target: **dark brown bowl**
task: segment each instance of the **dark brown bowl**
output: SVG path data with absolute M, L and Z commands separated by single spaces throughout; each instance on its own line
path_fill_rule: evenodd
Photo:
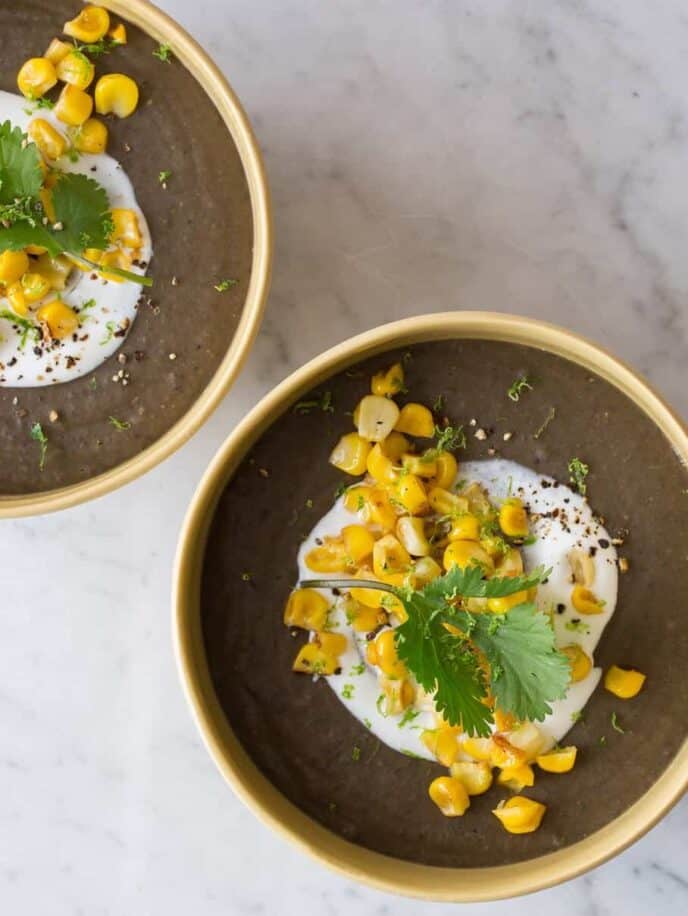
M 325 860 L 355 876 L 387 888 L 426 897 L 460 900 L 488 899 L 530 891 L 574 875 L 613 854 L 644 832 L 682 792 L 687 780 L 688 629 L 684 624 L 688 579 L 677 571 L 688 552 L 687 477 L 688 440 L 681 424 L 637 376 L 606 353 L 564 330 L 517 317 L 478 313 L 452 313 L 399 322 L 358 337 L 312 361 L 265 399 L 230 437 L 208 471 L 194 499 L 180 542 L 176 578 L 177 639 L 182 676 L 201 731 L 218 765 L 244 799 L 265 818 Z M 598 688 L 571 735 L 581 760 L 567 777 L 542 773 L 533 794 L 549 808 L 538 832 L 516 837 L 503 831 L 490 812 L 504 793 L 495 788 L 474 801 L 463 819 L 443 819 L 426 794 L 430 780 L 443 772 L 439 765 L 405 757 L 380 744 L 341 704 L 326 684 L 291 674 L 296 644 L 282 623 L 282 608 L 297 576 L 296 555 L 301 540 L 330 506 L 343 476 L 326 461 L 335 440 L 352 426 L 347 413 L 368 390 L 370 374 L 405 356 L 409 398 L 430 404 L 443 394 L 448 418 L 465 425 L 473 416 L 490 434 L 484 442 L 470 436 L 465 459 L 486 457 L 489 449 L 565 481 L 570 457 L 579 455 L 590 465 L 589 498 L 612 532 L 623 533 L 630 570 L 621 580 L 619 606 L 598 647 L 595 664 L 635 666 L 647 674 L 646 688 L 627 704 Z M 295 401 L 330 391 L 335 412 L 295 413 Z M 524 372 L 537 382 L 517 404 L 505 396 L 511 382 Z M 625 734 L 611 728 L 611 713 L 617 712 Z M 552 408 L 557 412 L 548 427 L 535 438 Z M 354 745 L 362 750 L 359 761 L 351 759 Z
M 93 373 L 62 385 L 36 388 L 0 388 L 0 450 L 5 458 L 0 473 L 0 516 L 32 514 L 70 505 L 105 493 L 143 473 L 184 443 L 211 413 L 236 376 L 258 329 L 269 283 L 271 248 L 269 201 L 260 154 L 247 119 L 230 87 L 199 46 L 167 16 L 144 0 L 106 0 L 113 21 L 125 21 L 129 44 L 96 60 L 97 75 L 111 70 L 131 75 L 140 86 L 141 98 L 137 113 L 126 119 L 108 118 L 109 152 L 125 165 L 153 236 L 154 256 L 149 270 L 155 285 L 142 301 L 136 321 L 120 350 Z M 41 55 L 53 37 L 60 35 L 63 23 L 79 12 L 78 0 L 0 0 L 0 31 L 3 36 L 0 89 L 16 92 L 16 72 L 27 58 Z M 49 434 L 48 460 L 42 470 L 30 429 L 38 421 Z M 128 386 L 114 382 L 120 352 L 127 356 Z M 171 45 L 173 60 L 166 64 L 152 54 L 161 42 Z M 213 287 L 224 277 L 238 280 L 237 285 L 220 294 Z M 108 418 L 113 415 L 131 425 L 125 432 L 114 427 Z M 161 169 L 173 173 L 165 191 L 158 180 Z M 48 421 L 52 410 L 59 412 L 59 423 Z

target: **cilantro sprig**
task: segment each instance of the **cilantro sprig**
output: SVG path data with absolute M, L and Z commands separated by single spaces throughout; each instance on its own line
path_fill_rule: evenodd
M 392 586 L 382 582 L 357 580 L 305 580 L 299 587 L 373 588 L 390 592 L 402 602 L 408 618 L 394 630 L 398 655 L 421 686 L 434 695 L 435 706 L 451 724 L 461 726 L 466 733 L 488 736 L 494 720 L 492 710 L 486 702 L 489 693 L 499 708 L 521 720 L 542 721 L 551 711 L 551 702 L 564 696 L 570 680 L 570 666 L 566 657 L 556 649 L 551 621 L 531 602 L 521 603 L 503 615 L 470 613 L 465 606 L 465 599 L 505 597 L 532 588 L 547 578 L 549 571 L 541 567 L 524 576 L 485 579 L 480 567 L 472 566 L 463 569 L 455 566 L 420 590 Z

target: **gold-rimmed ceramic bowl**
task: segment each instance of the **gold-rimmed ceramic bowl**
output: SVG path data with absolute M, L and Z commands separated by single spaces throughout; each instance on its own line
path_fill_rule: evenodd
M 222 74 L 196 42 L 169 17 L 145 0 L 104 0 L 113 22 L 124 21 L 129 43 L 96 60 L 97 73 L 124 72 L 135 78 L 141 89 L 140 109 L 127 120 L 108 119 L 108 152 L 124 164 L 151 229 L 155 254 L 149 270 L 154 282 L 121 349 L 94 372 L 63 385 L 39 388 L 0 388 L 0 444 L 13 452 L 0 471 L 0 517 L 40 514 L 100 497 L 146 472 L 185 443 L 214 410 L 235 379 L 258 330 L 269 286 L 272 251 L 270 203 L 261 155 L 245 112 Z M 0 88 L 16 93 L 16 73 L 25 59 L 39 55 L 81 7 L 77 0 L 0 0 L 0 25 L 6 45 L 0 65 Z M 38 446 L 29 433 L 34 422 L 41 422 L 49 437 L 47 460 L 40 468 Z M 119 353 L 127 355 L 128 387 L 113 382 Z M 213 289 L 224 277 L 239 281 L 223 293 Z M 162 44 L 170 47 L 169 63 L 152 53 Z M 159 173 L 163 170 L 173 173 L 166 189 L 160 188 Z M 129 425 L 125 432 L 107 420 L 113 415 Z M 57 412 L 60 421 L 51 424 L 49 414 Z
M 363 334 L 318 356 L 271 392 L 227 439 L 199 485 L 181 533 L 174 577 L 174 621 L 179 671 L 195 719 L 211 756 L 231 786 L 262 820 L 332 868 L 385 890 L 437 900 L 485 901 L 534 891 L 578 875 L 618 853 L 649 829 L 683 793 L 688 782 L 688 728 L 686 724 L 688 635 L 682 615 L 688 596 L 687 577 L 663 575 L 657 558 L 666 554 L 669 530 L 673 557 L 688 552 L 688 524 L 682 502 L 688 483 L 688 436 L 682 423 L 640 377 L 604 350 L 561 328 L 519 317 L 479 312 L 454 312 L 406 320 Z M 346 413 L 368 389 L 370 374 L 405 356 L 410 397 L 429 404 L 442 393 L 449 418 L 461 423 L 475 417 L 492 432 L 484 442 L 471 436 L 466 458 L 486 457 L 488 448 L 564 480 L 569 457 L 581 454 L 590 463 L 589 499 L 611 530 L 624 530 L 630 570 L 622 579 L 619 606 L 596 652 L 596 665 L 632 665 L 647 673 L 646 689 L 626 704 L 599 688 L 569 736 L 580 749 L 580 761 L 568 775 L 539 774 L 534 796 L 549 806 L 540 830 L 524 837 L 505 833 L 490 812 L 502 795 L 497 788 L 474 799 L 465 818 L 443 819 L 427 797 L 427 785 L 441 770 L 436 764 L 405 757 L 381 744 L 351 716 L 325 684 L 291 674 L 295 643 L 281 622 L 284 602 L 296 579 L 296 553 L 302 537 L 331 505 L 341 475 L 326 463 L 333 442 L 352 425 Z M 505 396 L 511 381 L 526 372 L 538 382 L 517 405 Z M 335 411 L 304 414 L 292 408 L 302 399 L 317 400 L 327 390 Z M 556 414 L 544 433 L 534 437 L 554 406 Z M 624 735 L 610 727 L 615 711 L 623 723 Z M 360 759 L 352 763 L 352 746 L 361 748 Z

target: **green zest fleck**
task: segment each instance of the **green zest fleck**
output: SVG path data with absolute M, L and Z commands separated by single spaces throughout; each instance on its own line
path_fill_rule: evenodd
M 159 172 L 158 180 L 160 184 L 164 186 L 172 176 L 172 172 L 168 170 L 163 170 Z
M 415 719 L 420 715 L 419 711 L 407 708 L 404 712 L 402 717 L 398 723 L 398 728 L 404 728 L 407 724 Z
M 361 663 L 353 666 L 350 672 L 350 676 L 358 676 L 362 675 L 365 671 L 365 664 L 361 662 Z
M 616 731 L 621 734 L 625 734 L 625 731 L 618 722 L 616 713 L 612 711 L 611 718 L 611 722 L 612 728 Z
M 250 573 L 248 572 L 242 572 L 241 577 L 242 581 L 246 582 L 251 581 L 252 577 Z
M 29 320 L 16 315 L 8 309 L 2 309 L 0 312 L 0 318 L 8 320 L 21 332 L 19 345 L 19 349 L 23 350 L 27 341 L 31 337 L 37 343 L 40 339 L 41 335 L 39 329 Z
M 32 439 L 40 444 L 40 454 L 39 467 L 40 471 L 43 471 L 46 459 L 48 444 L 48 437 L 46 436 L 40 423 L 36 422 L 31 428 L 30 434 Z
M 107 37 L 103 37 L 96 42 L 83 44 L 75 42 L 75 50 L 80 53 L 94 57 L 98 57 L 111 52 L 114 48 L 119 46 L 120 42 Z
M 383 706 L 385 701 L 385 697 L 384 693 L 380 693 L 377 698 L 376 703 L 376 708 L 378 712 L 382 717 L 387 718 L 388 714 L 383 710 Z
M 587 489 L 586 479 L 589 473 L 589 466 L 583 462 L 577 457 L 573 457 L 568 464 L 568 469 L 570 477 L 570 481 L 581 495 L 586 495 Z
M 433 404 L 433 412 L 438 413 L 444 412 L 445 404 L 445 398 L 443 394 L 438 395 Z
M 361 753 L 361 748 L 355 744 L 352 749 L 352 760 L 356 762 L 360 761 Z
M 223 279 L 217 284 L 213 286 L 216 291 L 221 293 L 226 291 L 232 287 L 238 284 L 239 281 L 235 279 Z
M 586 624 L 578 618 L 574 618 L 566 622 L 565 629 L 573 632 L 577 632 L 586 635 L 590 633 L 590 626 Z
M 539 439 L 545 431 L 549 425 L 554 419 L 556 415 L 556 407 L 550 407 L 547 415 L 541 426 L 538 429 L 533 435 L 533 439 Z
M 578 710 L 571 714 L 571 720 L 573 724 L 580 722 L 584 720 L 584 715 L 582 711 Z
M 172 57 L 171 45 L 162 42 L 152 53 L 154 57 L 155 57 L 162 62 L 171 63 Z
M 523 375 L 516 379 L 512 384 L 507 391 L 508 398 L 515 402 L 519 401 L 523 393 L 527 390 L 532 390 L 533 387 L 527 375 Z
M 351 484 L 345 481 L 337 487 L 335 491 L 334 496 L 335 501 L 341 498 L 347 490 Z
M 316 399 L 302 401 L 297 403 L 293 409 L 295 413 L 302 414 L 310 414 L 314 409 L 319 409 L 327 413 L 334 413 L 334 408 L 332 400 L 332 395 L 330 391 L 326 391 Z
M 106 324 L 106 334 L 100 341 L 101 346 L 108 344 L 113 338 L 114 334 L 116 330 L 116 326 L 114 321 L 108 321 Z
M 312 499 L 308 498 L 305 503 L 307 509 L 312 509 L 314 504 Z
M 426 451 L 420 458 L 422 463 L 430 463 L 436 460 L 442 451 L 452 452 L 466 447 L 466 436 L 462 426 L 454 427 L 450 425 L 443 428 L 436 426 L 435 429 L 436 442 L 434 446 Z
M 344 685 L 342 690 L 342 694 L 341 694 L 344 699 L 349 700 L 353 699 L 355 689 L 354 684 L 348 683 Z
M 364 725 L 367 729 L 371 729 L 372 728 L 372 724 L 371 720 L 366 717 L 362 720 Z
M 417 759 L 423 759 L 420 755 L 408 749 L 401 749 L 401 753 L 405 755 L 406 756 Z
M 119 431 L 125 431 L 131 429 L 131 423 L 127 421 L 123 421 L 113 416 L 109 416 L 108 420 L 115 429 Z

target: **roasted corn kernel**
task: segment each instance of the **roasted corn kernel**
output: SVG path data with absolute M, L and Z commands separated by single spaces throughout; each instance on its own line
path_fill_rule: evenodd
M 431 550 L 430 544 L 425 534 L 424 524 L 422 519 L 409 516 L 403 516 L 398 519 L 396 527 L 396 531 L 398 539 L 410 555 L 416 557 L 420 557 L 427 556 Z
M 27 130 L 29 137 L 36 145 L 41 153 L 46 159 L 54 161 L 60 158 L 66 152 L 67 146 L 67 142 L 63 135 L 52 126 L 49 122 L 42 118 L 35 118 L 29 124 Z
M 399 680 L 391 680 L 383 677 L 380 681 L 380 687 L 382 692 L 383 698 L 381 711 L 385 716 L 396 715 L 400 714 L 412 704 L 415 698 L 415 690 L 411 682 L 406 678 Z
M 445 451 L 441 451 L 435 458 L 436 472 L 434 478 L 430 481 L 430 486 L 436 487 L 442 489 L 447 490 L 453 485 L 458 473 L 458 464 L 452 453 Z
M 371 380 L 371 388 L 372 394 L 387 397 L 392 397 L 404 390 L 404 372 L 401 363 L 396 363 L 387 370 L 376 373 Z
M 372 533 L 364 526 L 355 524 L 346 526 L 341 530 L 341 534 L 344 544 L 347 558 L 350 564 L 357 566 L 372 554 L 375 544 L 375 539 Z
M 366 464 L 368 473 L 379 483 L 385 485 L 395 483 L 399 477 L 399 473 L 391 459 L 385 455 L 380 442 L 374 444 L 368 453 Z
M 375 639 L 367 644 L 367 659 L 369 663 L 378 667 L 386 677 L 392 680 L 400 680 L 407 677 L 408 673 L 405 665 L 398 657 L 394 629 L 385 629 L 379 633 Z
M 364 439 L 355 431 L 342 436 L 330 455 L 329 461 L 334 466 L 346 473 L 355 476 L 363 474 L 366 469 L 366 461 L 371 447 L 369 442 Z
M 413 574 L 416 581 L 417 587 L 428 584 L 442 574 L 442 569 L 436 561 L 431 556 L 425 556 L 416 561 L 413 567 Z
M 540 768 L 547 772 L 560 774 L 568 772 L 574 768 L 577 755 L 577 748 L 573 746 L 566 747 L 549 751 L 536 757 L 536 762 Z
M 528 535 L 528 519 L 526 511 L 521 500 L 517 498 L 509 498 L 502 505 L 499 512 L 499 525 L 504 534 L 510 537 L 515 537 L 520 538 Z
M 529 764 L 524 763 L 513 767 L 508 767 L 501 770 L 497 778 L 498 784 L 506 787 L 515 792 L 520 792 L 524 788 L 533 786 L 535 781 L 534 771 Z
M 502 554 L 500 558 L 496 561 L 496 570 L 499 576 L 504 577 L 514 577 L 523 574 L 523 561 L 522 556 L 519 550 L 515 548 L 510 548 L 507 552 Z
M 137 108 L 139 99 L 139 90 L 135 81 L 127 75 L 114 73 L 101 76 L 97 81 L 94 93 L 96 110 L 99 115 L 114 114 L 120 118 L 125 118 L 131 115 Z
M 477 517 L 470 513 L 465 513 L 452 518 L 451 528 L 449 532 L 449 540 L 463 540 L 478 541 L 480 536 L 480 523 Z
M 529 594 L 527 590 L 523 590 L 507 596 L 488 599 L 487 604 L 489 611 L 496 614 L 503 614 L 520 604 L 526 603 L 529 599 Z
M 434 419 L 432 413 L 428 408 L 421 404 L 415 403 L 409 403 L 402 407 L 396 422 L 395 429 L 400 432 L 416 437 L 429 438 L 433 438 L 435 431 Z
M 493 780 L 492 770 L 489 764 L 485 761 L 458 761 L 451 764 L 450 769 L 451 776 L 460 780 L 470 796 L 483 794 L 491 787 Z
M 354 420 L 359 434 L 365 439 L 372 442 L 381 442 L 391 433 L 395 426 L 399 413 L 399 408 L 393 401 L 385 397 L 376 395 L 367 395 L 359 402 L 354 416 Z
M 437 468 L 436 462 L 433 458 L 422 455 L 417 455 L 408 453 L 401 456 L 402 467 L 408 472 L 425 479 L 430 479 L 435 477 Z
M 321 545 L 315 547 L 305 555 L 305 564 L 312 572 L 325 573 L 346 572 L 350 565 L 345 546 L 342 538 L 326 537 Z
M 313 630 L 322 630 L 325 626 L 330 603 L 322 594 L 312 589 L 296 589 L 290 595 L 286 605 L 283 618 L 286 626 Z
M 108 37 L 115 43 L 121 45 L 127 45 L 127 34 L 125 25 L 123 23 L 119 23 L 108 31 Z
M 52 338 L 62 339 L 74 333 L 79 328 L 79 320 L 77 314 L 67 305 L 59 299 L 55 299 L 39 308 L 36 313 L 37 320 L 47 326 Z
M 594 615 L 602 613 L 604 609 L 604 602 L 600 601 L 591 590 L 581 585 L 574 585 L 571 595 L 571 601 L 575 609 L 580 613 L 584 615 Z
M 399 574 L 404 576 L 408 573 L 411 562 L 409 554 L 397 538 L 391 534 L 387 534 L 374 543 L 373 552 L 373 569 L 376 576 L 383 580 L 390 575 Z
M 106 35 L 110 26 L 110 19 L 107 10 L 93 5 L 86 5 L 75 18 L 65 23 L 63 33 L 84 43 L 95 43 Z
M 29 272 L 23 274 L 21 278 L 7 288 L 7 297 L 11 307 L 18 315 L 25 315 L 28 311 L 27 306 L 36 302 L 45 297 L 49 292 L 51 288 L 50 284 L 46 278 L 37 273 Z
M 113 267 L 119 270 L 130 270 L 133 264 L 132 257 L 125 251 L 118 247 L 103 253 L 98 263 L 101 268 L 101 276 L 110 281 L 120 283 L 125 282 L 125 279 L 116 273 L 107 270 L 108 267 Z
M 590 672 L 592 668 L 592 660 L 578 644 L 570 644 L 559 649 L 560 652 L 568 657 L 571 668 L 571 681 L 575 683 L 584 679 Z
M 94 154 L 100 154 L 104 152 L 107 146 L 108 132 L 106 125 L 102 122 L 94 118 L 89 118 L 81 127 L 75 130 L 73 138 L 73 145 L 80 152 Z M 140 232 L 138 235 L 138 244 L 130 244 L 126 241 L 123 243 L 133 248 L 141 247 L 142 242 Z M 136 229 L 138 233 L 138 224 L 136 224 Z M 134 211 L 122 211 L 126 213 Z M 115 210 L 112 213 L 114 218 Z
M 59 62 L 73 49 L 73 44 L 66 42 L 64 42 L 57 38 L 53 38 L 43 56 L 48 60 L 56 67 Z
M 40 98 L 58 82 L 54 64 L 46 58 L 33 58 L 25 62 L 19 71 L 17 78 L 17 84 L 20 91 L 24 96 L 30 99 Z
M 627 699 L 635 697 L 640 691 L 647 676 L 634 669 L 623 669 L 613 664 L 605 674 L 604 681 L 604 685 L 606 689 L 621 699 Z
M 340 657 L 348 647 L 347 639 L 344 635 L 324 632 L 316 632 L 310 642 L 301 647 L 292 666 L 292 670 L 304 673 L 323 675 L 330 675 L 336 672 L 340 667 Z
M 393 489 L 393 495 L 395 500 L 407 511 L 412 515 L 421 514 L 427 510 L 428 506 L 427 496 L 425 488 L 421 480 L 413 474 L 406 474 L 400 476 Z
M 80 126 L 90 118 L 93 108 L 93 99 L 89 94 L 73 85 L 66 83 L 62 90 L 55 106 L 54 113 L 59 120 L 71 126 Z
M 470 566 L 478 565 L 488 572 L 493 570 L 493 562 L 488 553 L 475 541 L 456 540 L 449 543 L 443 555 L 443 563 L 445 570 L 449 571 L 454 565 L 464 569 Z
M 21 277 L 29 268 L 30 263 L 27 255 L 23 250 L 15 251 L 7 250 L 0 253 L 0 284 L 9 285 L 19 280 Z
M 73 85 L 79 89 L 84 90 L 91 84 L 95 75 L 95 67 L 91 60 L 81 51 L 74 48 L 67 53 L 60 61 L 55 68 L 58 79 L 66 83 Z
M 492 812 L 500 821 L 505 829 L 512 834 L 523 834 L 533 832 L 539 827 L 546 810 L 546 806 L 531 799 L 522 796 L 516 795 L 501 804 Z
M 429 482 L 428 501 L 433 511 L 439 515 L 447 515 L 451 516 L 465 514 L 468 510 L 468 505 L 465 499 L 454 494 L 449 491 L 439 487 L 431 487 L 432 481 Z
M 462 729 L 452 726 L 444 725 L 434 729 L 423 730 L 420 735 L 421 741 L 443 766 L 449 767 L 455 762 L 460 750 L 457 738 Z
M 55 258 L 50 257 L 46 252 L 38 257 L 34 265 L 35 270 L 47 279 L 53 289 L 57 291 L 64 289 L 68 278 L 73 266 L 67 258 L 61 255 Z
M 458 778 L 445 776 L 434 779 L 429 787 L 429 795 L 431 799 L 439 808 L 443 815 L 450 817 L 462 816 L 470 805 L 470 798 L 464 785 Z

